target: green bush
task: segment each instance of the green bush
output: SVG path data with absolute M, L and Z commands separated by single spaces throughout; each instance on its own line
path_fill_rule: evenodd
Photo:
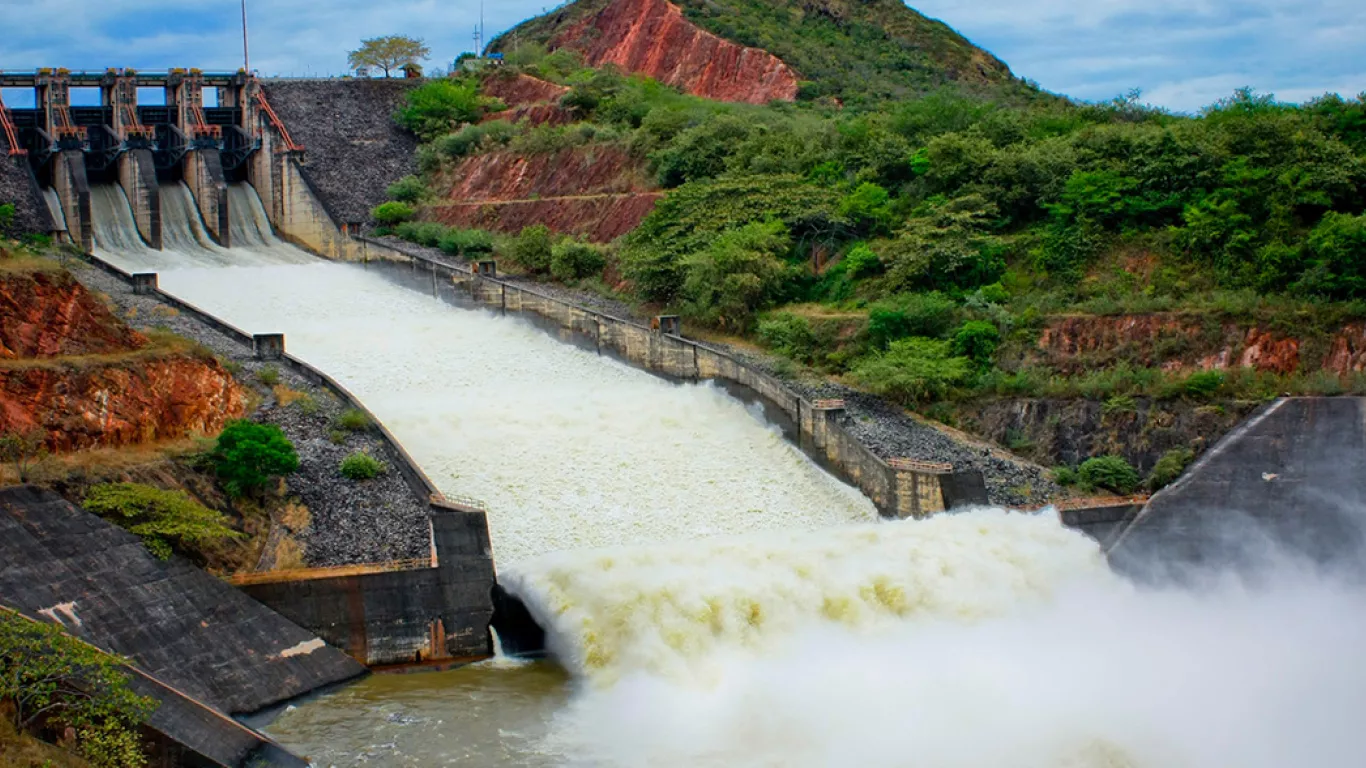
M 265 366 L 257 374 L 258 380 L 263 384 L 270 387 L 276 386 L 280 381 L 280 374 L 278 369 L 273 366 Z
M 355 452 L 344 458 L 339 467 L 340 474 L 348 479 L 356 481 L 363 481 L 372 479 L 386 472 L 387 468 L 385 463 L 363 452 Z
M 381 204 L 372 210 L 372 216 L 378 223 L 388 226 L 392 226 L 412 219 L 415 214 L 414 209 L 406 203 L 395 201 L 391 201 Z
M 457 160 L 474 153 L 505 146 L 519 134 L 519 129 L 507 121 L 499 120 L 486 123 L 468 125 L 453 133 L 448 134 L 436 140 L 433 145 L 438 153 L 452 160 Z
M 480 96 L 477 85 L 449 79 L 428 80 L 421 86 L 408 91 L 405 104 L 395 116 L 396 121 L 402 126 L 429 140 L 448 132 L 462 123 L 477 123 L 489 109 L 501 106 L 497 101 Z
M 842 260 L 846 273 L 850 278 L 857 279 L 873 276 L 881 272 L 883 268 L 881 261 L 877 254 L 866 245 L 860 244 L 851 249 Z
M 1330 211 L 1310 233 L 1307 240 L 1307 250 L 1309 254 L 1303 275 L 1295 286 L 1301 292 L 1338 299 L 1366 298 L 1366 214 L 1354 216 Z
M 1200 371 L 1189 375 L 1184 381 L 1184 390 L 1186 394 L 1194 398 L 1207 399 L 1211 397 L 1218 391 L 1225 381 L 1225 375 L 1218 371 Z
M 866 231 L 879 231 L 885 229 L 892 221 L 890 194 L 882 186 L 866 181 L 840 200 L 839 213 Z
M 475 257 L 492 252 L 495 246 L 493 236 L 484 230 L 449 228 L 438 240 L 437 247 L 444 252 L 451 255 L 461 257 Z
M 1080 466 L 1077 473 L 1080 484 L 1088 488 L 1100 488 L 1123 494 L 1131 493 L 1138 487 L 1140 480 L 1137 470 L 1120 456 L 1111 455 L 1089 459 Z
M 1187 448 L 1178 448 L 1165 452 L 1155 464 L 1147 480 L 1147 485 L 1150 490 L 1156 491 L 1170 484 L 1179 478 L 1186 468 L 1194 459 L 1194 452 Z
M 786 312 L 779 312 L 760 320 L 757 329 L 757 334 L 767 347 L 777 353 L 787 357 L 805 362 L 812 362 L 817 340 L 810 322 L 807 318 Z
M 148 550 L 159 559 L 168 559 L 174 551 L 194 555 L 202 553 L 204 549 L 243 535 L 229 527 L 226 517 L 197 503 L 183 491 L 170 491 L 133 483 L 95 485 L 82 502 L 85 509 L 107 519 L 141 538 Z
M 965 382 L 972 370 L 968 358 L 951 356 L 949 342 L 918 338 L 912 338 L 892 342 L 888 350 L 863 362 L 851 372 L 855 380 L 874 393 L 890 397 L 908 405 L 922 403 L 945 396 L 951 389 Z
M 1052 473 L 1053 480 L 1056 484 L 1063 487 L 1071 487 L 1077 485 L 1079 479 L 1077 471 L 1071 467 L 1063 466 L 1053 468 Z
M 549 270 L 553 254 L 553 238 L 551 230 L 543 224 L 537 224 L 523 229 L 511 243 L 511 257 L 524 268 L 535 273 L 544 273 Z
M 16 207 L 11 203 L 0 204 L 0 233 L 7 232 L 13 227 L 16 215 Z
M 953 336 L 953 354 L 971 359 L 980 370 L 991 367 L 993 358 L 1000 340 L 1000 335 L 996 326 L 990 322 L 976 320 L 965 323 Z
M 336 421 L 336 425 L 341 429 L 352 432 L 363 431 L 369 429 L 371 425 L 371 421 L 369 417 L 363 410 L 356 408 L 347 408 L 340 413 Z
M 235 496 L 242 496 L 261 489 L 274 477 L 290 474 L 298 469 L 299 461 L 295 448 L 278 426 L 259 424 L 244 420 L 236 420 L 229 423 L 218 438 L 210 460 L 228 492 Z
M 570 282 L 600 274 L 606 265 L 606 259 L 599 247 L 591 244 L 571 239 L 567 239 L 553 246 L 549 272 L 559 281 Z
M 427 195 L 427 188 L 418 177 L 409 175 L 389 185 L 386 191 L 387 196 L 392 200 L 405 203 L 417 203 Z
M 885 349 L 894 341 L 908 337 L 940 338 L 952 327 L 957 314 L 957 306 L 953 301 L 937 292 L 921 294 L 903 294 L 872 304 L 869 309 L 868 333 L 870 342 L 878 349 Z
M 719 235 L 708 247 L 687 257 L 684 262 L 685 276 L 682 293 L 686 311 L 691 316 L 727 329 L 743 331 L 748 329 L 755 314 L 776 302 L 790 286 L 795 270 L 781 258 L 791 248 L 791 240 L 784 225 L 776 220 L 748 225 Z
M 141 768 L 148 763 L 139 729 L 151 716 L 159 705 L 155 699 L 137 695 L 131 687 L 125 660 L 69 636 L 61 626 L 44 621 L 33 621 L 0 606 L 0 700 L 8 704 L 4 714 L 17 733 L 41 727 L 58 733 L 70 726 L 76 733 L 76 751 L 96 768 Z M 16 755 L 16 763 L 5 758 L 4 765 L 35 765 Z
M 442 238 L 446 236 L 449 230 L 446 226 L 438 222 L 405 222 L 396 228 L 394 234 L 403 239 L 428 247 L 439 247 Z

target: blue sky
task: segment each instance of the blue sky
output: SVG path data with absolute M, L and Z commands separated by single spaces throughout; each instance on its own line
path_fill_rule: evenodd
M 1050 90 L 1085 99 L 1104 99 L 1140 87 L 1145 101 L 1179 111 L 1192 111 L 1247 85 L 1295 102 L 1331 91 L 1353 96 L 1366 90 L 1366 2 L 1355 0 L 923 0 L 913 6 L 946 22 L 1009 63 L 1016 74 L 1033 79 Z M 110 66 L 160 69 L 178 65 L 227 70 L 241 65 L 240 11 L 234 0 L 0 0 L 0 15 L 7 27 L 0 55 L 0 69 L 28 70 L 41 65 L 97 70 Z M 347 52 L 363 37 L 402 33 L 425 38 L 433 50 L 433 63 L 447 61 L 470 47 L 479 15 L 478 0 L 247 0 L 253 67 L 268 75 L 322 75 L 343 73 Z M 540 0 L 487 0 L 484 18 L 490 35 L 554 5 Z

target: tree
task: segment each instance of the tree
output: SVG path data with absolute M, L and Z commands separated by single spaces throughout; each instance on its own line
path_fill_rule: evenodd
M 168 559 L 175 548 L 192 553 L 227 539 L 240 538 L 244 535 L 231 529 L 223 515 L 194 501 L 183 491 L 170 491 L 133 483 L 100 484 L 92 488 L 82 503 L 85 509 L 107 519 L 141 538 L 147 549 L 159 559 Z
M 28 482 L 33 464 L 46 458 L 47 452 L 45 445 L 46 435 L 42 429 L 35 429 L 28 432 L 7 431 L 0 434 L 0 462 L 15 464 L 21 483 Z
M 943 396 L 953 387 L 963 383 L 970 375 L 971 363 L 967 358 L 951 356 L 949 342 L 922 338 L 911 338 L 893 342 L 888 350 L 865 361 L 852 372 L 858 382 L 876 394 L 891 397 L 907 404 L 923 402 Z
M 414 65 L 430 56 L 430 48 L 424 44 L 423 40 L 402 36 L 387 36 L 363 40 L 360 49 L 349 52 L 348 59 L 350 66 L 354 69 L 365 67 L 376 67 L 382 69 L 387 77 L 391 77 L 393 72 L 409 65 Z
M 537 224 L 522 229 L 511 245 L 511 255 L 514 261 L 530 271 L 542 274 L 550 268 L 553 255 L 553 234 L 545 224 Z
M 73 728 L 77 735 L 77 750 L 95 766 L 114 768 L 139 768 L 147 763 L 136 727 L 148 719 L 157 706 L 155 700 L 137 695 L 129 688 L 129 676 L 123 669 L 126 662 L 70 637 L 57 625 L 33 621 L 0 607 L 0 702 L 6 702 L 12 711 L 11 721 L 19 731 L 45 724 Z
M 372 210 L 372 217 L 383 226 L 392 226 L 412 219 L 416 212 L 408 203 L 397 201 L 392 201 L 381 204 Z
M 744 330 L 748 328 L 755 313 L 768 307 L 777 299 L 794 275 L 794 269 L 780 257 L 791 248 L 791 239 L 781 221 L 750 224 L 721 234 L 705 249 L 686 258 L 683 294 L 691 315 L 729 329 Z
M 298 469 L 299 461 L 295 448 L 278 426 L 259 424 L 244 420 L 236 420 L 229 423 L 221 434 L 210 457 L 228 492 L 235 496 L 241 496 L 264 487 L 271 478 L 292 473 Z

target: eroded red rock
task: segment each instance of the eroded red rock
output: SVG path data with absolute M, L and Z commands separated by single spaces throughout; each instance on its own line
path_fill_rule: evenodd
M 583 53 L 589 66 L 599 67 L 611 63 L 626 71 L 644 74 L 693 94 L 717 100 L 760 104 L 775 100 L 794 101 L 798 90 L 798 76 L 786 63 L 764 50 L 740 46 L 703 30 L 686 19 L 679 8 L 666 0 L 614 0 L 603 10 L 564 30 L 550 41 L 551 48 L 567 47 Z
M 11 359 L 109 353 L 137 349 L 147 344 L 146 339 L 113 316 L 107 307 L 65 272 L 36 271 L 10 275 L 0 281 L 0 359 Z

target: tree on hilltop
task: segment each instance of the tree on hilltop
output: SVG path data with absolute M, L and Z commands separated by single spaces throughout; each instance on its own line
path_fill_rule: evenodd
M 363 40 L 360 48 L 349 53 L 348 57 L 349 65 L 354 69 L 365 67 L 375 67 L 383 70 L 386 77 L 391 77 L 393 72 L 402 69 L 406 66 L 415 66 L 430 56 L 430 48 L 424 44 L 423 40 L 402 36 L 388 36 Z

